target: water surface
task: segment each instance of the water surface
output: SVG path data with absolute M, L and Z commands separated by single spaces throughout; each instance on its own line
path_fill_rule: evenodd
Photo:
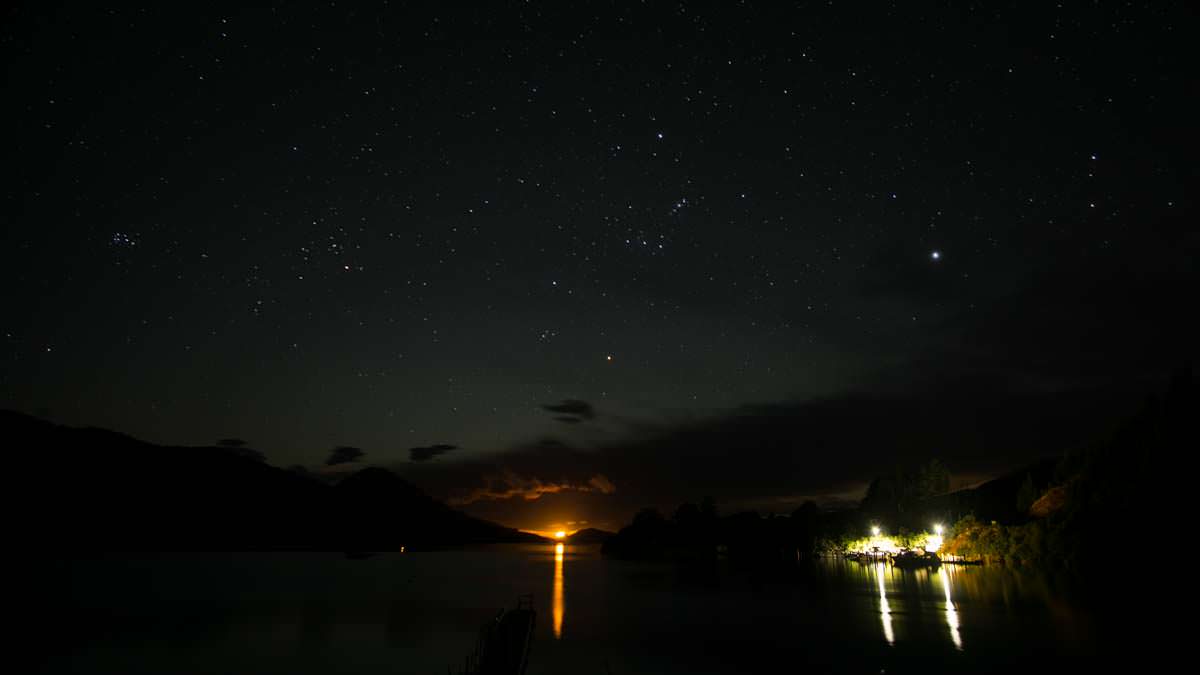
M 1104 633 L 1097 621 L 1042 575 L 994 567 L 952 567 L 915 571 L 837 560 L 764 571 L 722 561 L 717 567 L 681 568 L 673 564 L 615 561 L 601 557 L 596 548 L 548 544 L 385 555 L 354 561 L 335 554 L 183 554 L 128 556 L 50 563 L 58 593 L 49 602 L 63 643 L 47 661 L 55 672 L 199 673 L 442 673 L 460 664 L 474 644 L 479 625 L 530 592 L 539 615 L 529 673 L 721 673 L 808 670 L 812 672 L 960 672 L 1089 665 L 1103 656 Z

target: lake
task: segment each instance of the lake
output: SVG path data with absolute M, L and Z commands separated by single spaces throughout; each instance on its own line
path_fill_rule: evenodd
M 357 561 L 334 554 L 157 554 L 46 562 L 47 586 L 57 590 L 42 601 L 56 644 L 45 664 L 50 672 L 129 673 L 444 673 L 464 662 L 482 623 L 530 592 L 539 615 L 528 673 L 726 673 L 801 670 L 811 672 L 978 672 L 1061 665 L 1077 668 L 1099 663 L 1114 646 L 1107 628 L 1042 575 L 998 567 L 944 567 L 940 570 L 903 570 L 832 559 L 768 574 L 740 571 L 727 561 L 702 572 L 670 564 L 620 561 L 600 557 L 597 546 L 567 546 L 559 553 L 550 544 L 380 555 Z

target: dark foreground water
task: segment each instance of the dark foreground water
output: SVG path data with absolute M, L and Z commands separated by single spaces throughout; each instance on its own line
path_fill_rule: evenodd
M 1052 666 L 1089 667 L 1125 647 L 1095 614 L 1082 609 L 1045 577 L 1001 568 L 946 567 L 938 571 L 906 571 L 829 559 L 792 570 L 746 573 L 724 563 L 716 570 L 681 569 L 673 565 L 614 561 L 600 557 L 595 547 L 570 547 L 557 556 L 553 545 L 517 545 L 484 549 L 383 555 L 354 561 L 335 554 L 203 554 L 131 556 L 49 563 L 45 568 L 56 591 L 45 600 L 55 645 L 42 660 L 51 672 L 117 673 L 445 673 L 469 652 L 481 624 L 525 593 L 532 593 L 539 616 L 529 673 L 563 673 L 918 672 L 1041 671 Z

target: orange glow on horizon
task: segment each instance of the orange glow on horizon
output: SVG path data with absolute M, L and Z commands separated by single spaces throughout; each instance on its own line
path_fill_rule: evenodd
M 552 540 L 564 540 L 571 536 L 582 528 L 572 527 L 565 527 L 561 524 L 556 524 L 544 529 L 520 529 L 520 531 L 537 535 L 544 538 Z

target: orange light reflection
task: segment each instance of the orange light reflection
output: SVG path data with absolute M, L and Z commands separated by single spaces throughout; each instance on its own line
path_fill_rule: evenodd
M 556 639 L 561 639 L 564 613 L 563 568 L 565 546 L 562 542 L 555 545 L 555 567 L 553 585 L 552 607 L 553 621 L 553 634 Z

